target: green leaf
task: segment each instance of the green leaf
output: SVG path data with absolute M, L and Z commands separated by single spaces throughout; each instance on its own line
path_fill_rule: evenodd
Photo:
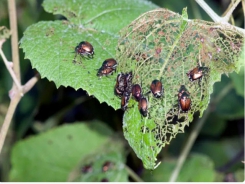
M 119 42 L 117 56 L 119 64 L 117 69 L 124 73 L 131 71 L 133 72 L 133 84 L 141 84 L 144 96 L 148 99 L 148 113 L 147 117 L 141 117 L 137 103 L 131 98 L 129 102 L 129 109 L 124 113 L 123 125 L 125 137 L 140 159 L 142 159 L 145 168 L 153 170 L 156 166 L 156 157 L 163 147 L 167 144 L 179 133 L 183 133 L 185 128 L 193 119 L 193 114 L 199 110 L 201 117 L 210 100 L 210 95 L 213 91 L 213 84 L 221 79 L 222 73 L 238 72 L 244 64 L 239 58 L 241 53 L 244 37 L 242 33 L 236 32 L 232 29 L 218 24 L 197 20 L 187 20 L 187 16 L 186 9 L 183 10 L 182 16 L 165 9 L 157 9 L 143 14 L 126 27 L 120 32 L 121 38 Z M 178 103 L 178 93 L 183 84 L 189 93 L 192 102 L 190 110 L 186 113 L 181 112 Z M 157 99 L 149 92 L 151 83 L 154 79 L 162 80 L 164 89 L 164 93 L 163 97 Z M 191 82 L 186 73 L 198 66 L 206 67 L 201 81 L 197 80 Z
M 178 177 L 176 181 L 179 182 L 210 182 L 214 181 L 215 177 L 215 172 L 214 165 L 211 159 L 208 157 L 204 155 L 200 154 L 191 154 L 186 160 Z M 177 160 L 168 160 L 164 159 L 166 160 L 157 168 L 153 171 L 145 171 L 143 174 L 143 179 L 148 182 L 168 182 L 170 178 L 171 174 L 174 169 L 177 162 Z
M 70 86 L 77 90 L 81 88 L 87 91 L 88 95 L 93 95 L 101 102 L 105 102 L 117 110 L 120 106 L 120 101 L 114 94 L 115 76 L 104 77 L 100 80 L 96 75 L 98 70 L 101 66 L 104 60 L 110 58 L 115 58 L 116 48 L 119 34 L 118 31 L 143 12 L 156 8 L 156 6 L 146 1 L 134 0 L 117 0 L 113 1 L 101 0 L 100 1 L 82 0 L 73 1 L 67 0 L 45 0 L 43 4 L 45 10 L 57 14 L 63 14 L 69 21 L 42 21 L 29 27 L 24 33 L 24 35 L 20 42 L 25 54 L 25 58 L 30 59 L 33 68 L 36 68 L 41 75 L 42 78 L 46 77 L 49 81 L 54 81 L 57 87 L 62 85 L 66 87 Z M 75 54 L 73 49 L 82 41 L 88 41 L 93 45 L 95 52 L 94 59 L 89 59 L 81 58 L 81 64 L 74 64 L 73 61 Z M 76 60 L 80 60 L 79 56 Z
M 11 158 L 12 167 L 10 175 L 10 181 L 27 182 L 46 182 L 67 181 L 69 173 L 78 164 L 81 159 L 86 157 L 97 150 L 108 142 L 112 132 L 106 125 L 99 122 L 91 122 L 87 124 L 81 124 L 65 125 L 48 131 L 37 136 L 34 136 L 18 142 L 12 149 Z
M 244 68 L 242 68 L 240 72 L 238 74 L 234 72 L 229 75 L 231 79 L 237 94 L 238 95 L 239 95 L 244 98 Z M 245 60 L 244 58 L 243 61 Z
M 214 161 L 215 167 L 216 168 L 223 166 L 231 160 L 235 158 L 240 150 L 243 148 L 244 142 L 243 138 L 239 137 L 231 137 L 233 138 L 229 138 L 217 141 L 204 141 L 198 142 L 198 144 L 193 147 L 193 151 L 196 152 L 202 153 L 208 156 Z M 237 162 L 230 167 L 229 166 L 229 171 L 231 171 L 241 167 L 242 162 Z
M 234 174 L 236 181 L 237 182 L 244 182 L 244 177 L 245 179 L 244 174 L 244 168 L 242 169 L 237 170 Z
M 136 0 L 115 0 L 111 1 L 105 0 L 100 0 L 99 2 L 95 0 L 80 0 L 76 1 L 64 0 L 45 0 L 43 4 L 46 11 L 56 14 L 60 14 L 64 16 L 71 22 L 77 25 L 81 26 L 85 28 L 92 28 L 98 30 L 103 31 L 110 34 L 117 35 L 121 28 L 122 28 L 128 24 L 138 16 L 142 13 L 150 10 L 157 7 L 157 6 L 148 1 Z
M 217 137 L 221 135 L 225 129 L 227 124 L 227 122 L 225 118 L 221 116 L 217 116 L 215 113 L 211 113 L 205 122 L 205 123 L 201 130 L 200 134 L 204 134 L 205 135 Z
M 90 182 L 101 181 L 102 179 L 106 179 L 111 182 L 127 182 L 128 180 L 128 175 L 124 165 L 125 161 L 124 150 L 123 143 L 115 140 L 111 140 L 110 142 L 94 152 L 94 153 L 87 156 L 82 159 L 77 167 L 70 173 L 69 177 L 69 181 L 84 182 Z M 81 172 L 83 168 L 87 166 L 91 166 L 91 171 L 86 173 L 85 172 Z M 107 163 L 110 163 L 108 164 L 107 164 L 109 169 L 107 171 L 103 170 L 103 166 Z
M 223 97 L 223 100 L 219 101 L 219 102 L 216 106 L 214 112 L 223 118 L 232 120 L 235 119 L 239 119 L 244 117 L 244 98 L 240 96 L 238 96 L 234 88 L 232 88 L 229 92 L 228 94 Z M 226 89 L 228 85 L 233 85 L 230 83 L 233 83 L 230 78 L 226 77 L 228 76 L 223 75 L 222 78 L 221 82 L 216 83 L 214 86 L 214 96 L 219 97 L 222 92 Z

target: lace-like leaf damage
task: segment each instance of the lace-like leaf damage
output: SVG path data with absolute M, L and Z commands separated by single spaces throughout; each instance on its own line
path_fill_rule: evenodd
M 122 30 L 117 50 L 118 70 L 124 73 L 131 71 L 133 72 L 133 83 L 142 85 L 143 94 L 148 100 L 148 110 L 147 117 L 142 117 L 138 109 L 138 103 L 131 97 L 123 119 L 123 129 L 125 137 L 138 156 L 143 162 L 145 168 L 150 169 L 156 168 L 156 158 L 161 149 L 173 139 L 179 133 L 183 133 L 185 126 L 189 126 L 195 112 L 199 111 L 201 116 L 208 105 L 213 88 L 213 84 L 221 79 L 221 74 L 239 70 L 243 63 L 239 63 L 238 58 L 241 52 L 244 38 L 242 34 L 230 27 L 199 20 L 188 20 L 186 8 L 184 9 L 182 15 L 180 15 L 165 9 L 157 9 L 143 14 Z M 189 92 L 191 100 L 191 109 L 184 113 L 179 106 L 178 93 L 183 87 Z M 165 94 L 160 98 L 155 98 L 150 91 L 151 82 L 156 78 L 162 82 Z M 202 79 L 190 81 L 186 73 L 197 67 L 201 67 L 205 68 Z

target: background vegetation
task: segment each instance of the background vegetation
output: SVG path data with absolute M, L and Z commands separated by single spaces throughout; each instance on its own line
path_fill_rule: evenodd
M 100 181 L 104 179 L 111 181 L 169 181 L 181 152 L 186 146 L 190 135 L 196 124 L 201 123 L 197 113 L 191 125 L 185 128 L 185 133 L 177 135 L 175 139 L 161 151 L 158 157 L 163 162 L 155 171 L 148 171 L 144 169 L 142 163 L 128 145 L 122 134 L 122 119 L 123 113 L 120 109 L 116 111 L 105 103 L 100 104 L 97 99 L 87 95 L 82 89 L 75 90 L 70 87 L 60 86 L 57 90 L 55 84 L 44 78 L 39 80 L 33 88 L 23 97 L 18 105 L 0 156 L 0 181 Z M 222 76 L 222 80 L 214 85 L 214 89 L 208 109 L 209 113 L 199 134 L 180 172 L 177 181 L 244 181 L 244 157 L 244 69 L 238 74 L 234 73 Z M 17 9 L 18 37 L 22 39 L 23 33 L 27 27 L 39 21 L 47 20 L 64 19 L 64 17 L 45 12 L 42 6 L 42 1 L 16 0 Z M 155 4 L 181 14 L 183 8 L 188 6 L 188 15 L 190 19 L 200 19 L 212 21 L 209 17 L 198 5 L 195 1 L 186 1 L 172 0 L 167 1 L 153 0 Z M 9 104 L 9 91 L 12 86 L 12 80 L 3 62 L 0 62 L 0 124 L 4 120 Z M 20 63 L 22 84 L 27 81 L 37 73 L 32 68 L 29 60 L 25 60 L 24 52 L 20 48 Z M 231 22 L 239 27 L 244 27 L 244 8 L 241 2 L 234 11 Z M 222 15 L 229 5 L 231 1 L 218 0 L 214 1 L 206 1 L 218 15 Z M 4 0 L 0 2 L 0 26 L 9 26 L 8 2 Z M 2 50 L 9 61 L 12 57 L 10 38 L 3 45 Z M 100 170 L 106 160 L 110 160 L 113 164 L 111 171 L 105 173 Z M 92 172 L 85 173 L 82 168 L 87 164 L 94 166 Z

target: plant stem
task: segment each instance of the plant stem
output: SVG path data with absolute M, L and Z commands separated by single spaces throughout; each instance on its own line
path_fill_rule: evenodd
M 11 100 L 7 113 L 1 128 L 0 133 L 0 153 L 1 153 L 2 148 L 5 141 L 6 136 L 12 119 L 13 117 L 13 115 L 18 104 L 21 98 L 21 96 L 14 95 L 16 96 L 12 99 Z
M 235 3 L 231 2 L 228 8 L 225 13 L 224 17 L 222 18 L 224 22 L 225 21 L 228 22 L 230 17 L 231 17 L 232 14 L 234 10 L 237 6 L 241 0 L 236 0 L 236 2 Z
M 210 17 L 214 22 L 220 22 L 220 18 L 208 5 L 204 0 L 196 0 L 196 1 L 202 8 Z
M 211 18 L 213 21 L 218 23 L 223 24 L 230 27 L 235 29 L 243 34 L 245 34 L 245 30 L 239 27 L 235 26 L 232 25 L 227 22 L 226 19 L 224 19 L 216 14 L 208 5 L 204 0 L 195 0 L 202 8 Z M 241 0 L 237 0 L 239 1 Z
M 6 67 L 10 74 L 14 82 L 18 89 L 18 91 L 22 92 L 21 93 L 21 96 L 23 96 L 22 89 L 21 85 L 17 77 L 16 76 L 16 75 L 13 70 L 11 65 L 12 63 L 8 61 L 7 60 L 1 48 L 0 49 L 0 54 L 4 62 Z
M 144 182 L 133 170 L 126 165 L 125 166 L 125 170 L 126 168 L 127 172 L 132 179 L 137 182 Z
M 1 153 L 7 133 L 9 129 L 11 121 L 13 117 L 16 108 L 18 104 L 24 93 L 28 92 L 34 85 L 38 80 L 39 76 L 39 74 L 34 77 L 27 82 L 24 86 L 21 86 L 20 69 L 19 57 L 18 42 L 17 20 L 16 15 L 16 7 L 15 0 L 8 0 L 9 13 L 10 21 L 10 26 L 12 35 L 11 39 L 12 57 L 13 62 L 13 66 L 12 67 L 12 63 L 7 60 L 2 50 L 2 44 L 5 40 L 0 40 L 0 55 L 1 55 L 6 66 L 14 82 L 13 86 L 9 93 L 10 99 L 10 104 L 0 131 L 0 153 Z
M 205 112 L 202 118 L 198 120 L 196 124 L 187 141 L 187 143 L 184 147 L 184 148 L 180 154 L 179 158 L 178 159 L 177 164 L 170 178 L 169 182 L 175 182 L 178 177 L 180 171 L 191 149 L 198 135 L 206 120 L 212 111 L 212 106 L 214 106 L 220 102 L 228 93 L 233 87 L 232 83 L 230 83 L 223 88 L 223 89 L 215 99 L 213 99 L 208 108 Z
M 242 5 L 244 16 L 245 19 L 245 2 L 243 1 L 242 0 Z
M 10 27 L 12 35 L 11 38 L 11 45 L 12 53 L 13 69 L 16 76 L 20 84 L 21 82 L 20 71 L 19 56 L 18 39 L 17 21 L 16 11 L 16 7 L 15 0 L 8 0 L 9 15 L 10 21 Z

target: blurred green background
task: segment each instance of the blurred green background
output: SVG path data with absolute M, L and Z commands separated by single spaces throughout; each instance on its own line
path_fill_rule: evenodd
M 122 128 L 122 121 L 123 111 L 119 110 L 115 111 L 104 103 L 100 104 L 95 98 L 87 96 L 85 91 L 81 89 L 77 91 L 71 88 L 61 87 L 57 90 L 54 84 L 43 78 L 26 94 L 19 104 L 14 117 L 11 128 L 8 134 L 3 151 L 0 156 L 0 181 L 10 181 L 10 171 L 12 167 L 10 159 L 13 147 L 17 142 L 59 126 L 66 124 L 70 125 L 76 122 L 86 122 L 99 121 L 106 125 L 112 130 L 113 134 L 105 134 L 109 139 L 116 135 L 120 141 L 124 143 L 124 149 L 126 152 L 122 155 L 118 155 L 123 157 L 122 161 L 127 165 L 126 173 L 124 179 L 131 181 L 135 181 L 129 171 L 133 171 L 139 175 L 144 181 L 168 181 L 177 159 L 181 151 L 185 146 L 188 137 L 193 128 L 193 125 L 199 121 L 198 113 L 190 126 L 185 128 L 185 134 L 178 134 L 171 144 L 163 149 L 159 156 L 162 162 L 159 168 L 152 172 L 144 170 L 141 162 L 127 144 L 123 137 Z M 229 89 L 229 91 L 216 106 L 209 106 L 212 110 L 212 112 L 206 121 L 191 151 L 191 155 L 187 159 L 183 170 L 180 174 L 180 181 L 244 181 L 244 164 L 240 161 L 244 161 L 244 70 L 241 70 L 239 74 L 234 73 L 222 76 L 222 81 L 215 84 L 214 88 L 214 92 L 211 97 L 211 101 L 219 96 L 223 90 Z M 62 19 L 63 17 L 53 15 L 44 11 L 42 5 L 42 0 L 17 0 L 18 31 L 20 39 L 27 27 L 41 20 L 49 20 Z M 188 7 L 188 15 L 190 19 L 200 19 L 211 21 L 209 17 L 199 6 L 194 0 L 187 0 L 183 1 L 177 0 L 151 0 L 157 5 L 181 14 L 183 7 Z M 12 86 L 12 80 L 4 65 L 0 57 L 0 125 L 2 124 L 8 107 L 9 101 L 8 92 Z M 26 82 L 34 75 L 36 71 L 32 69 L 29 61 L 24 59 L 24 55 L 22 50 L 20 50 L 20 56 L 22 84 Z M 206 1 L 218 15 L 223 15 L 230 2 L 229 0 L 208 0 Z M 0 0 L 0 26 L 4 25 L 9 28 L 8 6 L 6 0 Z M 233 18 L 236 26 L 244 27 L 244 13 L 240 2 L 233 14 Z M 11 50 L 10 39 L 3 44 L 3 50 L 8 60 L 11 60 Z M 93 180 L 86 180 L 85 175 L 80 181 L 95 181 Z M 108 175 L 106 179 L 110 180 L 113 175 Z M 87 146 L 90 146 L 89 141 L 89 133 Z M 91 154 L 96 158 L 96 153 Z M 43 175 L 43 181 L 45 181 L 45 175 Z M 34 150 L 29 150 L 30 154 Z

